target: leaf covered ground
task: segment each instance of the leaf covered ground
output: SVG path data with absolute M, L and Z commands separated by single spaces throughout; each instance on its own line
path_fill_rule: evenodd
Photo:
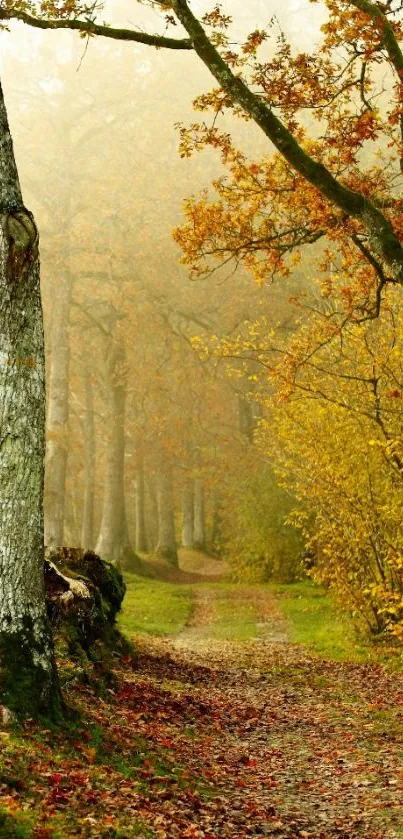
M 46 728 L 28 721 L 18 732 L 5 728 L 0 731 L 0 839 L 31 837 L 38 839 L 68 839 L 72 837 L 187 839 L 238 839 L 272 837 L 279 839 L 393 839 L 403 836 L 403 675 L 377 664 L 326 660 L 289 641 L 288 626 L 272 593 L 260 585 L 246 588 L 199 583 L 187 591 L 193 608 L 186 627 L 172 637 L 137 636 L 139 659 L 117 660 L 113 679 L 101 689 L 97 667 L 82 680 L 72 679 L 65 688 L 68 699 L 81 716 L 61 729 Z

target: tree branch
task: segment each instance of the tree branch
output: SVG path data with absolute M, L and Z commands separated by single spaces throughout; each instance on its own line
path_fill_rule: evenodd
M 155 35 L 122 28 L 115 28 L 97 24 L 90 20 L 83 21 L 74 19 L 46 19 L 32 16 L 25 12 L 18 10 L 0 9 L 0 20 L 7 20 L 16 19 L 33 27 L 50 30 L 65 29 L 76 30 L 89 36 L 95 35 L 123 41 L 137 42 L 156 47 L 180 50 L 193 50 L 192 44 L 189 39 L 178 39 Z
M 390 268 L 396 281 L 403 284 L 403 248 L 389 220 L 377 206 L 362 194 L 345 186 L 331 174 L 327 167 L 310 156 L 299 144 L 293 135 L 262 99 L 251 91 L 242 79 L 235 75 L 210 40 L 198 19 L 194 16 L 186 0 L 171 0 L 170 4 L 178 19 L 189 35 L 189 39 L 173 39 L 125 29 L 116 29 L 96 24 L 90 20 L 48 20 L 34 17 L 22 11 L 0 10 L 0 20 L 16 18 L 32 26 L 44 29 L 74 29 L 89 35 L 96 35 L 173 49 L 194 50 L 221 86 L 229 95 L 232 101 L 240 105 L 263 131 L 280 153 L 301 176 L 310 183 L 325 197 L 348 215 L 359 219 L 369 234 L 371 249 L 375 251 Z M 403 79 L 403 55 L 390 22 L 377 5 L 369 0 L 348 0 L 354 6 L 381 23 L 385 48 L 400 78 Z
M 346 187 L 335 178 L 328 169 L 305 152 L 291 133 L 265 102 L 253 93 L 241 78 L 234 74 L 209 39 L 198 19 L 193 15 L 186 0 L 171 0 L 173 10 L 190 37 L 196 52 L 223 89 L 249 114 L 291 166 L 329 200 L 349 216 L 359 218 L 369 234 L 372 247 L 390 267 L 396 280 L 403 285 L 403 248 L 388 218 L 368 199 L 363 195 Z
M 379 23 L 383 34 L 383 44 L 396 71 L 400 79 L 403 80 L 403 53 L 396 38 L 392 25 L 384 13 L 379 5 L 371 0 L 347 0 L 351 5 L 368 15 L 373 21 Z
M 394 32 L 393 27 L 386 15 L 380 6 L 370 0 L 348 0 L 353 6 L 366 14 L 375 22 L 379 24 L 383 34 L 383 45 L 396 72 L 400 84 L 403 84 L 403 53 Z M 400 133 L 403 147 L 403 115 L 400 115 Z M 403 173 L 403 149 L 402 150 L 400 157 L 400 168 Z

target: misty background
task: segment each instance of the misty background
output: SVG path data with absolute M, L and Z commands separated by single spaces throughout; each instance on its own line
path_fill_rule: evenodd
M 5 94 L 25 201 L 37 219 L 41 242 L 42 288 L 47 348 L 48 401 L 47 405 L 46 542 L 95 548 L 101 555 L 136 569 L 138 552 L 153 551 L 176 564 L 178 544 L 230 554 L 239 496 L 256 505 L 255 553 L 271 539 L 273 554 L 262 556 L 257 575 L 264 575 L 287 554 L 291 576 L 298 559 L 297 537 L 283 522 L 293 500 L 277 487 L 264 456 L 256 451 L 252 439 L 263 408 L 249 399 L 250 384 L 241 375 L 241 364 L 228 377 L 228 364 L 209 358 L 199 350 L 211 337 L 241 334 L 245 324 L 263 315 L 273 327 L 292 329 L 293 315 L 287 299 L 310 278 L 300 265 L 288 279 L 258 287 L 244 269 L 227 266 L 203 280 L 191 281 L 171 232 L 182 221 L 183 199 L 208 187 L 222 172 L 219 156 L 209 149 L 184 160 L 178 154 L 178 125 L 195 122 L 192 99 L 215 86 L 197 56 L 100 38 L 83 39 L 68 31 L 43 32 L 12 22 L 12 36 L 1 34 Z M 225 11 L 235 16 L 235 39 L 272 22 L 272 32 L 298 39 L 298 48 L 311 47 L 321 25 L 320 10 L 306 2 L 245 3 L 233 0 Z M 103 18 L 111 24 L 162 32 L 161 19 L 145 6 L 126 2 L 107 2 Z M 218 125 L 232 133 L 236 146 L 256 157 L 271 150 L 255 124 L 221 116 Z M 195 3 L 195 12 L 200 14 L 209 4 Z

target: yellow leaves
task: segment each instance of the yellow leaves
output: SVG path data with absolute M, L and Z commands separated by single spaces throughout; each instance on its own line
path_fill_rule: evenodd
M 401 290 L 397 290 L 393 297 L 393 317 L 386 310 L 378 320 L 360 325 L 346 324 L 341 332 L 319 314 L 303 325 L 278 353 L 271 381 L 276 383 L 276 393 L 265 398 L 266 415 L 261 422 L 257 441 L 274 464 L 282 483 L 304 504 L 304 512 L 291 515 L 288 520 L 303 531 L 307 542 L 315 546 L 316 563 L 311 573 L 318 580 L 333 588 L 344 606 L 362 616 L 373 631 L 391 631 L 403 640 L 403 535 L 401 525 L 403 505 L 403 423 L 400 405 L 403 377 L 403 303 Z M 266 358 L 270 358 L 270 340 L 266 338 Z M 260 339 L 256 325 L 253 331 L 255 343 Z

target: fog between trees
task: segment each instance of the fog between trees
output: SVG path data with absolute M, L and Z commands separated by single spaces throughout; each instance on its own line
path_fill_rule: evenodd
M 401 190 L 403 124 L 399 81 L 403 73 L 402 33 L 394 2 L 383 9 L 365 0 L 348 3 L 293 3 L 271 8 L 268 21 L 266 3 L 232 4 L 233 34 L 225 41 L 226 25 L 216 8 L 205 22 L 209 37 L 194 16 L 208 8 L 173 0 L 172 9 L 192 40 L 194 52 L 176 52 L 61 32 L 32 31 L 13 22 L 4 38 L 7 98 L 26 204 L 33 209 L 41 235 L 47 358 L 47 437 L 45 517 L 45 542 L 90 548 L 127 570 L 142 571 L 141 556 L 147 552 L 176 567 L 179 544 L 229 558 L 236 579 L 293 579 L 300 574 L 301 531 L 313 562 L 315 579 L 333 587 L 349 610 L 372 632 L 402 634 L 403 565 L 400 529 L 402 452 L 399 401 L 402 395 L 401 296 L 403 269 Z M 27 356 L 23 329 L 26 315 L 20 290 L 18 318 L 11 326 L 9 375 L 42 386 L 39 331 Z M 22 202 L 16 177 L 10 178 L 12 202 L 6 194 L 3 231 L 14 257 L 15 230 L 30 244 L 28 267 L 37 283 L 37 231 Z M 110 23 L 163 30 L 148 3 L 137 4 L 134 24 L 131 6 L 115 3 L 104 9 Z M 12 470 L 7 472 L 9 502 L 28 512 L 12 492 Z M 42 404 L 38 389 L 31 419 L 38 419 Z M 5 260 L 3 273 L 9 282 L 16 265 Z M 234 56 L 231 39 L 247 41 Z M 9 172 L 16 174 L 9 147 Z M 32 438 L 25 416 L 24 436 Z M 329 19 L 320 33 L 327 6 Z
M 136 551 L 156 551 L 175 564 L 178 544 L 220 550 L 233 528 L 231 509 L 235 498 L 243 496 L 249 473 L 255 481 L 268 470 L 265 458 L 252 447 L 253 430 L 261 409 L 249 401 L 247 382 L 237 376 L 228 378 L 224 362 L 203 360 L 191 342 L 195 335 L 207 343 L 210 336 L 234 335 L 244 330 L 243 323 L 264 312 L 271 324 L 292 322 L 286 298 L 301 281 L 300 269 L 290 280 L 258 289 L 249 275 L 230 266 L 202 281 L 190 281 L 170 232 L 182 221 L 182 199 L 206 186 L 223 171 L 218 156 L 208 151 L 189 160 L 179 159 L 176 123 L 193 121 L 192 99 L 212 85 L 207 73 L 194 56 L 151 50 L 145 46 L 92 39 L 87 43 L 70 32 L 42 33 L 12 22 L 12 35 L 3 34 L 4 83 L 25 201 L 33 211 L 41 234 L 42 289 L 47 347 L 47 453 L 45 517 L 45 542 L 96 548 L 105 557 L 137 569 Z M 222 118 L 241 146 L 256 153 L 266 146 L 256 127 Z M 238 4 L 237 26 L 246 31 L 254 24 L 267 22 L 264 4 L 258 3 L 247 12 Z M 113 4 L 106 11 L 111 21 L 130 26 L 129 4 Z M 139 21 L 153 30 L 155 15 L 141 7 Z M 282 493 L 275 519 L 282 519 Z M 288 16 L 291 34 L 296 17 Z

